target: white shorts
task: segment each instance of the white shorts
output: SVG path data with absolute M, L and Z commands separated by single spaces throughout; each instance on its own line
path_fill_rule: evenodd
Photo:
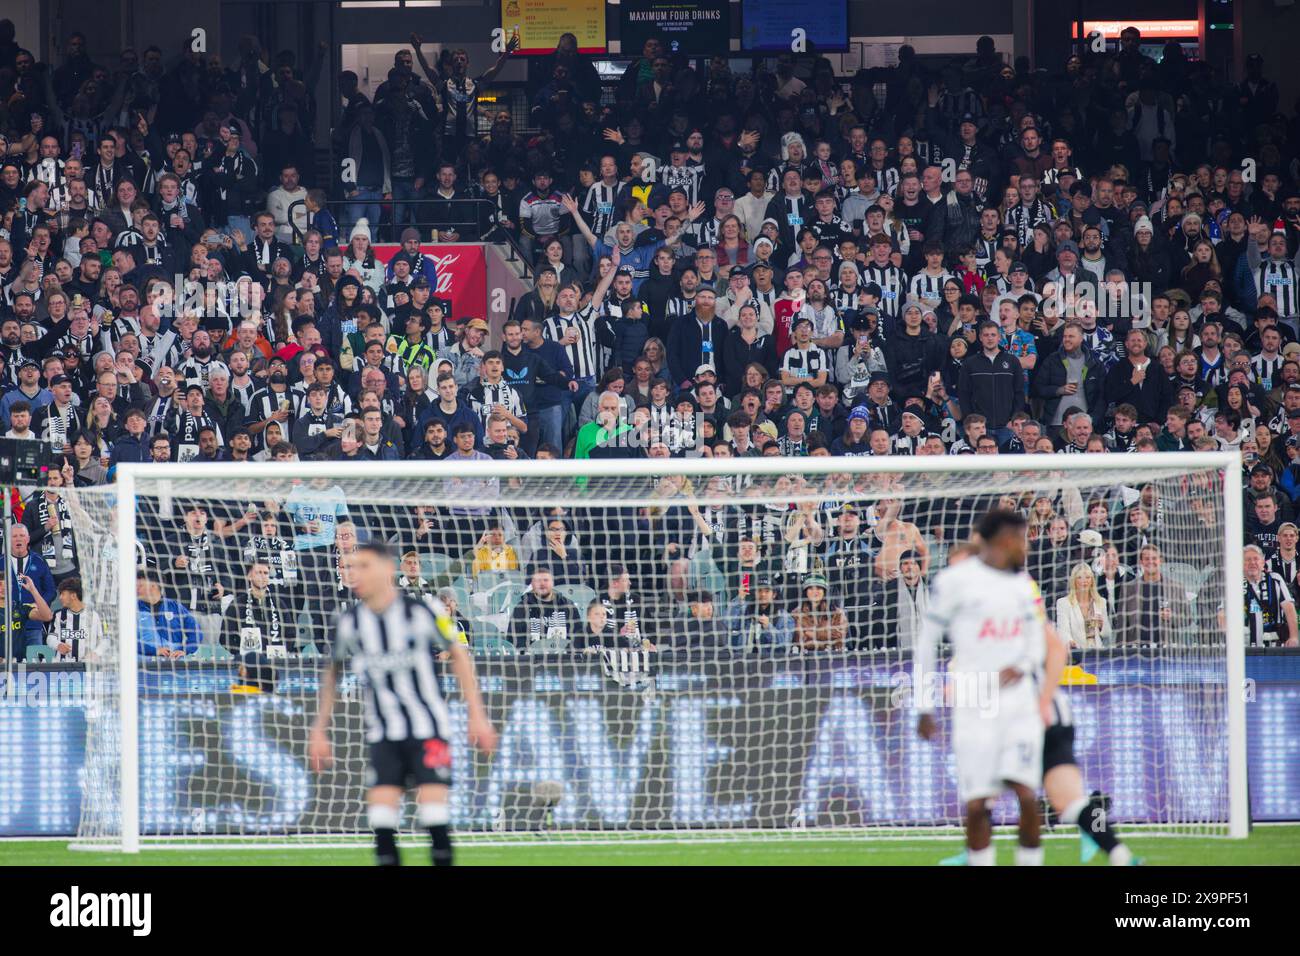
M 1041 785 L 1044 725 L 1036 704 L 1012 706 L 1004 698 L 1003 705 L 994 713 L 973 708 L 955 708 L 953 716 L 953 748 L 957 766 L 959 797 L 962 803 L 999 796 L 1006 788 L 1006 782 L 1018 783 L 1036 790 Z

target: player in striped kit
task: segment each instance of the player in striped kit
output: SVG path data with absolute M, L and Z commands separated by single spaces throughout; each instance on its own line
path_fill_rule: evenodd
M 341 671 L 349 666 L 363 683 L 367 742 L 369 746 L 368 791 L 369 818 L 374 834 L 379 866 L 400 866 L 396 840 L 404 789 L 413 782 L 417 787 L 417 820 L 430 836 L 434 866 L 449 866 L 452 862 L 448 797 L 451 784 L 451 717 L 439 687 L 440 658 L 447 655 L 468 709 L 469 742 L 490 755 L 498 738 L 482 704 L 472 662 L 453 617 L 436 597 L 415 598 L 397 590 L 395 561 L 384 544 L 362 543 L 344 559 L 343 578 L 358 600 L 336 620 L 332 660 L 321 676 L 318 713 L 310 733 L 309 756 L 318 773 L 333 764 L 329 729 Z
M 1106 853 L 1112 866 L 1127 866 L 1139 863 L 1129 848 L 1120 841 L 1114 826 L 1110 823 L 1103 798 L 1098 794 L 1086 796 L 1082 776 L 1074 754 L 1074 728 L 1069 697 L 1059 690 L 1059 683 L 1068 659 L 1068 649 L 1053 626 L 1046 626 L 1046 658 L 1039 706 L 1045 726 L 1043 750 L 1043 788 L 1049 804 L 1059 820 L 1079 826 L 1082 843 L 1082 862 L 1088 862 L 1099 849 Z

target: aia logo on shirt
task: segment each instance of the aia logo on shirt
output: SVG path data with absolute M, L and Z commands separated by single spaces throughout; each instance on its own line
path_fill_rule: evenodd
M 978 640 L 1004 641 L 1018 639 L 1022 632 L 1022 622 L 1020 618 L 1006 619 L 986 618 L 982 624 L 978 636 Z

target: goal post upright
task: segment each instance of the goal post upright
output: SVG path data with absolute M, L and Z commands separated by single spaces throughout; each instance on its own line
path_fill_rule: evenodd
M 119 634 L 118 641 L 118 686 L 120 718 L 121 851 L 131 855 L 140 851 L 140 813 L 139 711 L 137 641 L 138 616 L 137 567 L 136 477 L 133 465 L 120 465 L 116 476 L 117 488 L 116 532 L 118 543 L 117 593 Z
M 1224 600 L 1226 660 L 1226 705 L 1228 721 L 1229 837 L 1245 839 L 1249 833 L 1249 813 L 1247 751 L 1245 647 L 1245 613 L 1243 589 L 1239 582 L 1244 580 L 1243 556 L 1244 524 L 1240 460 L 1224 466 L 1224 565 L 1225 583 Z

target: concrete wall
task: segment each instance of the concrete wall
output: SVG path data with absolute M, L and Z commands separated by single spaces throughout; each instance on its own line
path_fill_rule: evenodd
M 1300 38 L 1300 3 L 1280 6 L 1273 0 L 1236 0 L 1237 29 L 1241 52 L 1241 64 L 1251 54 L 1258 53 L 1264 57 L 1266 75 L 1279 85 L 1280 109 L 1289 114 L 1295 113 L 1300 95 L 1300 70 L 1296 70 L 1295 59 L 1296 40 Z
M 43 47 L 42 19 L 43 7 L 41 0 L 5 0 L 0 6 L 0 18 L 8 19 L 14 23 L 16 31 L 16 41 L 20 47 L 37 53 L 37 60 L 41 59 L 39 52 Z

